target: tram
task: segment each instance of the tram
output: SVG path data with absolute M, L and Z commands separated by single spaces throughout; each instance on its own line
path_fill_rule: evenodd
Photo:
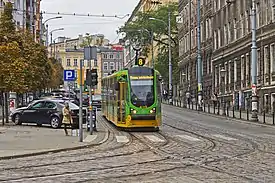
M 102 112 L 104 117 L 118 127 L 127 128 L 152 128 L 158 131 L 162 121 L 161 114 L 161 77 L 158 71 L 154 69 L 148 67 L 142 66 L 133 66 L 132 68 L 128 69 L 121 70 L 110 75 L 102 79 Z

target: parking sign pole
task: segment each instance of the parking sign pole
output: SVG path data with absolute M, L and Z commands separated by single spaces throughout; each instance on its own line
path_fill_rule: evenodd
M 83 142 L 83 109 L 82 111 L 83 103 L 83 98 L 82 100 L 83 96 L 82 97 L 83 93 L 82 95 L 83 80 L 82 76 L 83 70 L 83 63 L 81 60 L 80 65 L 80 94 L 79 101 L 80 99 L 79 112 L 79 141 L 82 142 Z
M 93 122 L 92 113 L 93 112 L 92 101 L 93 97 L 92 99 L 92 87 L 93 86 L 89 85 L 89 109 L 90 123 L 90 135 L 94 134 L 93 133 L 93 124 L 94 126 Z M 90 60 L 89 68 L 89 72 L 91 72 L 92 67 L 91 66 L 92 64 L 92 60 Z

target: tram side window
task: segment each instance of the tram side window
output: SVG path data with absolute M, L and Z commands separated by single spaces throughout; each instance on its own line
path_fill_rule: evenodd
M 159 78 L 161 76 L 157 75 L 157 82 L 156 80 L 157 86 L 157 93 L 158 97 L 161 97 L 161 82 Z

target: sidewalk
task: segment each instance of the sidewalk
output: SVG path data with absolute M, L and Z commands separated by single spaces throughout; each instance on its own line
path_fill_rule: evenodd
M 42 154 L 53 152 L 59 152 L 61 151 L 78 149 L 96 145 L 103 143 L 103 142 L 106 137 L 107 133 L 100 124 L 97 125 L 98 131 L 93 134 L 95 135 L 88 135 L 85 128 L 83 129 L 84 133 L 83 138 L 84 142 L 79 142 L 79 137 L 77 136 L 65 136 L 63 129 L 53 129 L 49 127 L 39 127 L 31 125 L 14 126 L 12 125 L 0 126 L 0 159 L 7 159 L 11 158 L 28 156 Z M 71 131 L 69 129 L 69 134 L 71 135 Z
M 251 120 L 252 116 L 251 112 L 248 113 L 248 115 L 247 115 L 247 111 L 241 111 L 241 114 L 240 111 L 234 111 L 234 114 L 235 118 L 233 118 L 233 110 L 231 109 L 227 111 L 227 108 L 226 110 L 226 116 L 233 119 L 245 120 L 247 121 Z M 203 111 L 201 112 L 206 112 L 204 113 L 220 116 L 222 116 L 223 110 L 223 108 L 220 108 L 218 114 L 218 108 L 216 107 L 214 111 L 214 108 L 211 104 L 208 108 L 208 104 L 205 104 L 205 109 L 203 105 Z M 269 115 L 266 115 L 265 118 L 265 123 L 268 124 L 272 125 L 273 123 L 273 117 Z M 260 114 L 258 114 L 258 123 L 264 123 L 264 116 Z M 190 104 L 190 109 L 188 104 L 185 109 L 196 110 L 196 106 L 197 105 L 193 104 L 193 108 L 192 109 L 192 104 Z M 183 103 L 178 102 L 173 102 L 173 104 L 174 106 L 183 107 Z

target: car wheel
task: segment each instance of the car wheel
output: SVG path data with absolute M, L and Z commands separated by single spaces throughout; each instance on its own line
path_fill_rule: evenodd
M 14 119 L 14 124 L 17 125 L 21 125 L 22 124 L 20 120 L 20 114 L 15 114 Z
M 54 116 L 55 117 L 52 117 L 50 122 L 51 126 L 51 127 L 55 129 L 60 127 L 60 119 L 58 117 Z

